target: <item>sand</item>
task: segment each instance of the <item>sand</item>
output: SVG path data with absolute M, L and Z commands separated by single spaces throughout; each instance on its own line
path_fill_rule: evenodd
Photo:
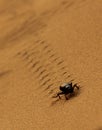
M 102 42 L 102 0 L 56 0 L 57 1 L 49 0 L 42 0 L 36 1 L 30 0 L 22 1 L 24 0 L 18 1 L 13 0 L 9 1 L 5 0 L 0 0 L 0 130 L 102 130 L 102 89 Z M 65 82 L 70 82 L 68 81 L 73 80 L 73 84 L 78 82 L 80 89 L 74 96 L 69 98 L 69 100 L 65 100 L 63 95 L 60 101 L 58 98 L 52 98 L 59 90 L 60 85 Z

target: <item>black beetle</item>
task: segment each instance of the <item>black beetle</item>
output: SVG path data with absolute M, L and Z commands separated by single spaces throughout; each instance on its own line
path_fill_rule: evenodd
M 59 86 L 59 88 L 61 91 L 57 93 L 57 95 L 52 97 L 55 97 L 53 98 L 59 97 L 59 99 L 61 99 L 60 95 L 65 95 L 66 100 L 68 100 L 68 96 L 69 94 L 73 94 L 74 93 L 74 89 L 77 88 L 79 91 L 79 86 L 76 84 L 73 85 L 72 82 L 67 82 L 69 83 L 64 83 L 63 85 Z

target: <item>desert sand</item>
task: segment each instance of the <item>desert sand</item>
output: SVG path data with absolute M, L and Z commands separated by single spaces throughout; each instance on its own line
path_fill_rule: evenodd
M 22 1 L 13 0 L 9 1 L 5 0 L 0 0 L 0 130 L 102 130 L 102 61 L 102 0 L 55 0 L 57 1 L 51 0 L 20 0 Z M 66 101 L 63 95 L 60 101 L 58 98 L 52 98 L 59 90 L 60 85 L 65 82 L 68 82 L 73 79 L 73 83 L 79 83 L 80 89 L 75 96 L 71 97 Z

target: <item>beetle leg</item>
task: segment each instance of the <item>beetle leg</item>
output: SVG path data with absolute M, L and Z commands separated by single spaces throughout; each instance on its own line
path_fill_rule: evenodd
M 56 95 L 60 98 L 58 99 L 61 99 L 60 95 L 65 94 L 62 92 L 60 92 Z
M 67 101 L 68 99 L 68 97 L 65 93 L 65 97 Z
M 68 99 L 68 94 L 65 94 L 65 97 L 67 101 Z
M 79 89 L 80 88 L 76 85 L 78 84 L 74 84 L 73 88 L 77 87 L 75 88 Z

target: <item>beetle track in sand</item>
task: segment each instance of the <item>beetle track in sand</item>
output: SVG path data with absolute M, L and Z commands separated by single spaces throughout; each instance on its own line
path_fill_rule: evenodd
M 60 59 L 57 55 L 59 54 L 56 54 L 49 44 L 45 41 L 37 40 L 35 43 L 34 45 L 34 43 L 17 53 L 16 55 L 19 59 L 23 61 L 24 65 L 25 68 L 29 70 L 29 72 L 33 74 L 36 78 L 37 82 L 39 83 L 40 87 L 44 88 L 44 90 L 51 91 L 50 88 L 55 89 L 51 87 L 56 87 L 56 86 L 60 80 L 66 81 L 70 76 L 68 73 L 67 68 L 65 65 L 65 61 Z M 52 94 L 52 93 L 53 92 L 49 93 Z

